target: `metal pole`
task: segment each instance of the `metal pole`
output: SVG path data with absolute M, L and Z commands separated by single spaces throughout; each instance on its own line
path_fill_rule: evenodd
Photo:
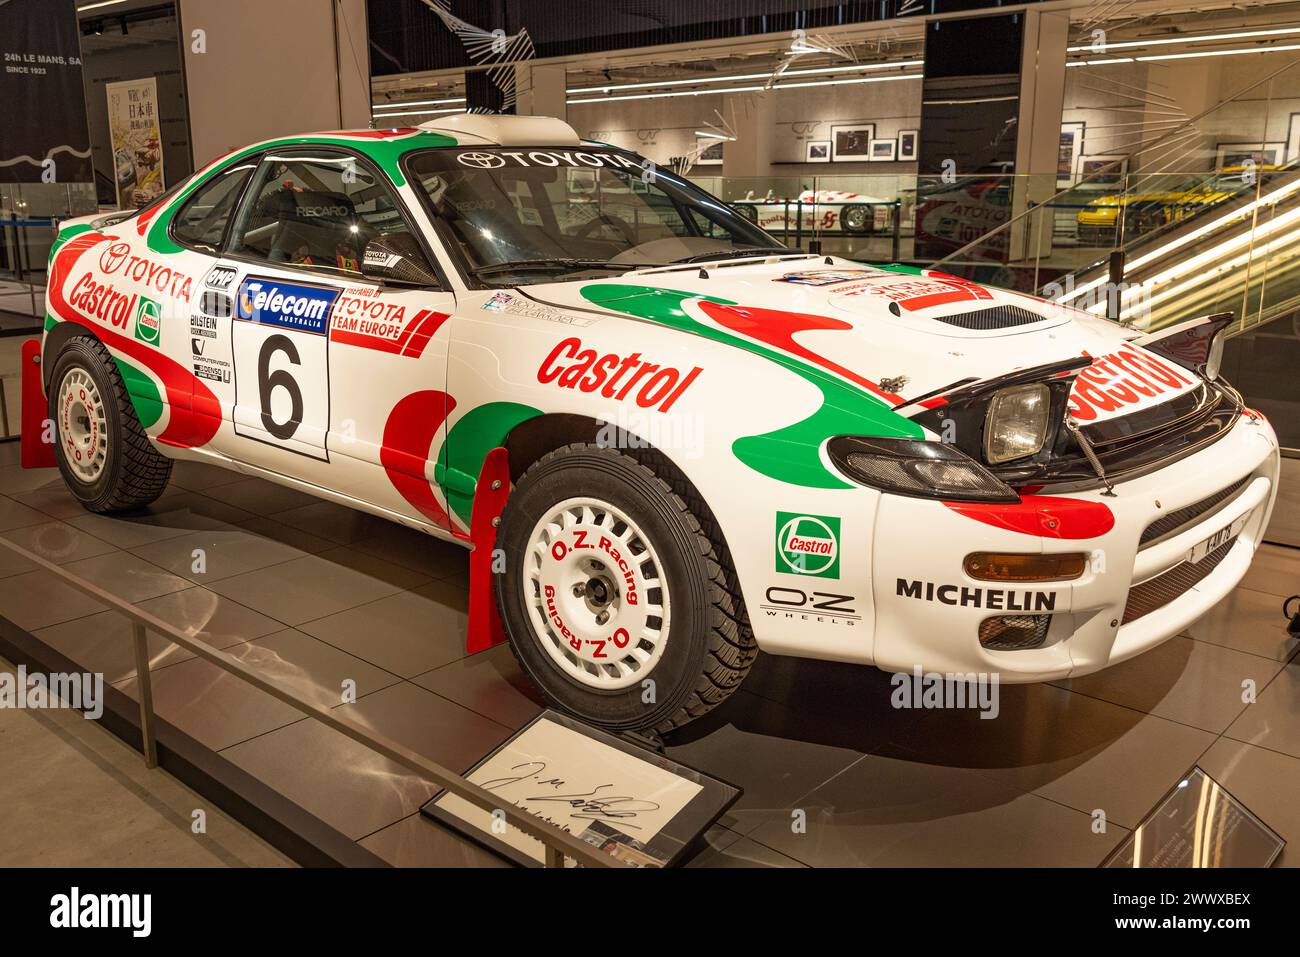
M 1113 250 L 1110 254 L 1108 262 L 1109 284 L 1106 313 L 1108 319 L 1116 322 L 1119 318 L 1119 309 L 1120 291 L 1123 283 L 1125 268 L 1125 253 L 1122 248 Z
M 0 377 L 0 420 L 3 420 L 4 437 L 7 438 L 11 437 L 7 404 L 7 392 L 6 385 L 8 377 Z
M 548 844 L 544 846 L 545 856 L 545 868 L 562 868 L 564 865 L 564 855 L 554 846 Z
M 148 648 L 147 633 L 143 624 L 137 621 L 132 625 L 141 721 L 142 748 L 147 769 L 157 768 L 157 753 Z
M 901 251 L 901 199 L 896 199 L 893 204 L 892 256 L 892 262 L 899 262 Z

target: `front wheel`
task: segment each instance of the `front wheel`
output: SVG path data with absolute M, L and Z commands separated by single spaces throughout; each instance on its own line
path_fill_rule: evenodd
M 113 512 L 146 505 L 157 499 L 166 488 L 172 469 L 172 461 L 159 453 L 150 442 L 141 425 L 114 360 L 103 344 L 91 336 L 78 336 L 69 340 L 58 354 L 50 381 L 49 414 L 55 425 L 56 462 L 67 486 L 84 507 L 93 512 Z
M 665 480 L 667 462 L 656 452 L 629 453 L 582 443 L 547 454 L 524 473 L 508 501 L 496 541 L 506 554 L 506 572 L 497 577 L 497 594 L 509 642 L 523 669 L 554 704 L 589 722 L 615 731 L 650 730 L 661 733 L 696 719 L 722 702 L 739 686 L 757 653 L 721 537 L 693 492 L 681 481 L 677 490 Z

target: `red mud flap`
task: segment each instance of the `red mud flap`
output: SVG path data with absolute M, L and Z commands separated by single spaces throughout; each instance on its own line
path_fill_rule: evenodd
M 470 583 L 467 640 L 467 653 L 474 655 L 506 640 L 495 595 L 493 561 L 498 521 L 510 491 L 510 481 L 507 450 L 501 446 L 491 450 L 485 458 L 476 486 L 471 518 L 470 538 L 473 544 L 470 560 Z
M 41 340 L 34 338 L 23 342 L 21 353 L 21 450 L 20 463 L 23 468 L 52 468 L 57 464 L 53 445 L 46 431 L 46 424 L 48 420 L 48 406 L 42 379 Z

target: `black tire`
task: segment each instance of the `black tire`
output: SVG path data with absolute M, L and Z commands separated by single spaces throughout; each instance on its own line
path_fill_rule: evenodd
M 855 235 L 870 235 L 874 230 L 874 206 L 854 204 L 843 206 L 840 216 L 841 225 L 844 232 Z M 859 225 L 855 227 L 849 227 L 850 214 L 863 216 Z
M 78 336 L 69 340 L 56 357 L 49 385 L 49 416 L 55 427 L 55 445 L 58 467 L 69 489 L 85 508 L 92 512 L 107 513 L 142 507 L 156 500 L 166 489 L 174 463 L 155 449 L 140 423 L 115 361 L 102 343 L 90 336 Z M 81 370 L 90 378 L 103 401 L 104 431 L 107 441 L 104 464 L 97 477 L 87 481 L 69 461 L 70 451 L 62 433 L 67 423 L 61 418 L 58 406 L 61 386 L 73 370 Z
M 521 476 L 506 505 L 496 542 L 506 555 L 506 572 L 496 576 L 497 597 L 509 643 L 522 668 L 552 704 L 590 723 L 614 731 L 650 731 L 659 735 L 699 718 L 725 700 L 741 683 L 758 653 L 725 545 L 701 499 L 657 451 L 638 449 L 633 453 L 579 442 L 544 455 Z M 670 620 L 661 658 L 645 676 L 654 680 L 653 702 L 643 702 L 644 678 L 622 691 L 588 687 L 564 672 L 546 651 L 529 616 L 524 565 L 530 535 L 543 516 L 569 498 L 593 497 L 622 512 L 642 530 L 660 557 L 660 573 L 671 597 Z

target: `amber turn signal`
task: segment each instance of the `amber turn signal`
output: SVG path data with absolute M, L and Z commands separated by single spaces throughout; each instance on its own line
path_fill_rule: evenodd
M 989 581 L 1032 582 L 1059 581 L 1075 579 L 1082 575 L 1087 565 L 1087 554 L 1081 553 L 1033 554 L 977 552 L 966 556 L 964 567 L 966 574 L 975 579 Z

